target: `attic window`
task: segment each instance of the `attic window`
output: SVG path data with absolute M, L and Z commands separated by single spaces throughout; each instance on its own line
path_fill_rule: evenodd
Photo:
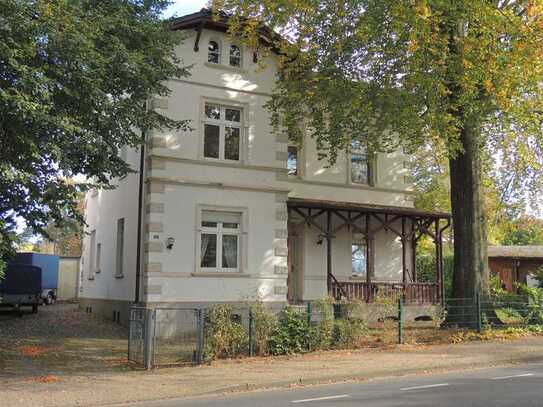
M 239 46 L 235 45 L 231 45 L 230 50 L 230 56 L 229 60 L 230 66 L 239 67 L 241 66 L 241 51 Z
M 219 62 L 220 57 L 220 53 L 219 44 L 215 41 L 209 41 L 208 50 L 208 62 L 218 64 Z

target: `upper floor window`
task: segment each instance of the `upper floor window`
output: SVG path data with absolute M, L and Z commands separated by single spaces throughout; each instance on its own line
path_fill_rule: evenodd
M 208 62 L 212 63 L 219 64 L 220 60 L 220 49 L 219 45 L 217 41 L 211 40 L 208 45 Z
M 359 184 L 370 184 L 370 162 L 367 145 L 359 140 L 353 140 L 351 143 L 350 158 L 351 166 L 350 164 L 351 169 L 350 174 L 351 178 L 351 182 Z
M 230 66 L 236 67 L 240 67 L 241 65 L 241 51 L 239 46 L 235 45 L 231 45 L 230 50 L 229 58 L 229 62 Z
M 296 176 L 299 175 L 299 164 L 298 147 L 295 145 L 289 145 L 288 148 L 288 152 L 287 165 L 288 175 Z
M 241 133 L 241 123 L 242 111 L 238 108 L 206 103 L 205 106 L 204 131 L 204 157 L 225 160 L 239 161 L 240 157 Z

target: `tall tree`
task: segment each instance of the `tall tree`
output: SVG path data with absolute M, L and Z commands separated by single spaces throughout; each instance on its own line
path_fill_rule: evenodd
M 543 84 L 543 0 L 301 0 L 289 1 L 267 0 L 213 0 L 214 7 L 231 15 L 231 31 L 256 46 L 260 23 L 283 35 L 274 45 L 281 50 L 277 85 L 269 105 L 276 128 L 288 128 L 291 134 L 301 135 L 303 124 L 315 139 L 323 156 L 334 162 L 339 150 L 348 148 L 352 139 L 364 140 L 373 150 L 388 151 L 403 147 L 413 151 L 430 141 L 448 156 L 450 164 L 451 202 L 454 225 L 454 295 L 461 297 L 473 297 L 476 291 L 487 288 L 486 223 L 483 202 L 482 176 L 490 144 L 503 150 L 502 165 L 523 163 L 522 167 L 532 177 L 525 179 L 525 187 L 540 188 L 541 178 L 535 175 L 541 164 L 541 132 Z M 508 149 L 513 146 L 514 154 L 509 155 Z
M 14 228 L 21 217 L 34 232 L 42 232 L 53 220 L 60 228 L 65 220 L 82 219 L 76 205 L 79 194 L 92 186 L 109 188 L 112 180 L 127 175 L 131 170 L 118 154 L 121 147 L 126 145 L 136 147 L 142 142 L 142 129 L 181 128 L 185 123 L 170 119 L 149 108 L 146 102 L 153 96 L 167 95 L 169 91 L 165 84 L 168 79 L 185 75 L 187 71 L 175 57 L 174 48 L 182 39 L 178 33 L 172 31 L 160 16 L 170 1 L 160 0 L 113 0 L 105 1 L 83 0 L 2 0 L 0 10 L 0 182 L 0 259 L 13 249 Z M 68 180 L 80 174 L 85 175 L 88 182 L 75 183 Z

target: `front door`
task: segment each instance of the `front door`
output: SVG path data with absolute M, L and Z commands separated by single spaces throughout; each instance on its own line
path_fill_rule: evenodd
M 295 225 L 289 224 L 288 237 L 288 278 L 287 282 L 288 286 L 288 290 L 287 297 L 289 302 L 297 302 L 303 300 L 303 269 L 302 265 L 303 253 L 303 225 Z

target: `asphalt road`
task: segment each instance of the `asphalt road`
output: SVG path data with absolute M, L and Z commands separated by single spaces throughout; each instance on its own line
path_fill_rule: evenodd
M 355 406 L 372 407 L 416 406 L 471 407 L 510 406 L 520 407 L 531 406 L 543 407 L 543 363 L 536 363 L 503 368 L 492 368 L 433 375 L 385 379 L 356 383 L 348 383 L 320 386 L 312 386 L 294 389 L 284 389 L 218 396 L 127 404 L 126 406 L 167 407 L 280 407 L 328 407 L 332 406 L 347 407 Z

